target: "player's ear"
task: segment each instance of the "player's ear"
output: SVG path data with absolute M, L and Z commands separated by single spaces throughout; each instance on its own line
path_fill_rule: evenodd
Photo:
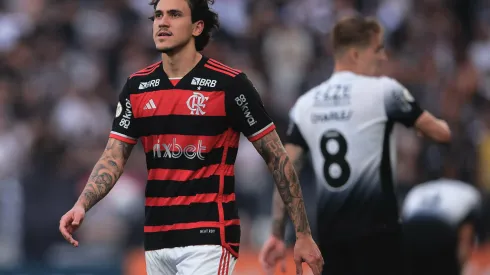
M 204 21 L 200 20 L 193 23 L 193 30 L 192 35 L 195 37 L 199 36 L 203 31 L 204 29 Z
M 352 47 L 348 49 L 346 53 L 349 59 L 353 62 L 357 62 L 359 58 L 360 54 L 359 49 L 355 47 Z

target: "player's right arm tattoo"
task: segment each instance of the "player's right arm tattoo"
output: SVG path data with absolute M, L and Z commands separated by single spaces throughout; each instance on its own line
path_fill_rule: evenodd
M 283 239 L 285 234 L 286 221 L 287 210 L 285 205 L 278 190 L 278 188 L 274 188 L 273 194 L 272 217 L 273 222 L 272 223 L 272 234 L 279 239 Z M 299 175 L 303 166 L 305 157 L 303 153 L 293 156 L 289 155 L 292 159 L 293 166 L 297 174 Z
M 294 168 L 288 156 L 276 131 L 274 131 L 252 143 L 256 149 L 261 155 L 267 164 L 273 176 L 279 193 L 287 209 L 295 228 L 296 233 L 301 233 L 311 235 L 311 231 L 309 226 L 299 180 Z
M 87 211 L 91 209 L 94 205 L 107 195 L 122 174 L 126 163 L 134 146 L 130 144 L 111 138 L 110 138 L 104 151 L 101 157 L 96 164 L 82 193 L 77 202 L 80 205 Z

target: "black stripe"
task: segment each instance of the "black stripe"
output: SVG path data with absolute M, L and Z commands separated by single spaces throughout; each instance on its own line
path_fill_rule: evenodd
M 134 119 L 137 124 L 139 136 L 145 136 L 167 134 L 192 135 L 215 136 L 220 135 L 230 127 L 226 116 L 197 116 L 171 115 L 166 116 L 157 116 L 145 117 Z
M 192 196 L 197 194 L 218 193 L 219 191 L 220 176 L 212 176 L 208 178 L 197 179 L 184 182 L 174 181 L 167 181 L 151 180 L 147 182 L 146 189 L 146 197 L 165 197 L 188 196 Z M 230 194 L 234 193 L 234 176 L 224 176 L 224 187 L 223 194 Z
M 381 165 L 380 166 L 381 192 L 382 190 L 382 201 L 380 201 L 380 211 L 385 214 L 383 216 L 389 220 L 395 221 L 398 219 L 398 215 L 397 210 L 398 208 L 396 196 L 394 192 L 394 186 L 392 168 L 391 162 L 390 145 L 390 139 L 391 133 L 393 129 L 394 123 L 393 121 L 388 121 L 385 127 Z
M 238 151 L 238 148 L 228 148 L 228 150 L 225 163 L 227 164 L 234 165 L 235 163 Z
M 147 167 L 149 169 L 161 168 L 164 169 L 174 169 L 193 170 L 197 170 L 201 168 L 215 164 L 220 164 L 222 160 L 224 148 L 220 148 L 212 149 L 210 152 L 197 155 L 194 153 L 187 158 L 182 151 L 178 157 L 179 152 L 167 152 L 164 147 L 165 146 L 160 146 L 160 154 L 152 151 L 146 153 Z M 185 147 L 181 149 L 184 150 Z
M 206 221 L 219 221 L 219 215 L 217 203 L 211 202 L 213 203 L 196 203 L 188 205 L 166 206 L 153 207 L 147 206 L 145 208 L 145 225 L 149 226 L 162 225 L 169 225 L 179 223 L 186 223 Z M 239 219 L 238 210 L 235 201 L 223 203 L 224 218 L 226 220 Z
M 194 204 L 186 205 L 154 207 L 146 206 L 145 209 L 145 225 L 149 226 L 166 225 L 170 225 L 180 223 L 188 223 L 206 221 L 219 221 L 218 208 L 217 203 L 196 203 Z
M 238 210 L 236 203 L 236 201 L 230 201 L 232 202 L 224 203 L 223 204 L 224 219 L 227 220 L 239 219 Z
M 230 225 L 225 228 L 225 239 L 227 243 L 240 243 L 240 238 L 241 234 L 240 225 Z
M 170 248 L 187 246 L 198 245 L 221 245 L 220 232 L 219 228 L 196 228 L 198 229 L 179 230 L 175 230 L 163 232 L 147 233 L 144 234 L 144 242 L 145 250 L 154 250 L 166 248 Z

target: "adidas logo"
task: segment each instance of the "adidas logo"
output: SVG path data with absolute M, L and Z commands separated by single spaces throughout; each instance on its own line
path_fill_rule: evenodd
M 217 83 L 217 80 L 209 80 L 211 79 L 200 78 L 194 77 L 191 82 L 191 85 L 203 86 L 208 87 L 215 87 Z
M 142 109 L 145 110 L 149 110 L 156 109 L 156 106 L 153 100 L 151 98 L 146 104 L 144 108 Z

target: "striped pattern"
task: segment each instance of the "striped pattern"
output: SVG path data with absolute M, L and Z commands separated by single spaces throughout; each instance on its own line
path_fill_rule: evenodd
M 218 274 L 228 274 L 231 254 L 238 259 L 240 236 L 240 224 L 235 193 L 234 172 L 241 130 L 252 142 L 273 131 L 275 127 L 263 109 L 263 104 L 257 99 L 255 90 L 246 77 L 239 71 L 212 59 L 203 58 L 192 71 L 177 82 L 173 82 L 165 75 L 161 61 L 130 75 L 131 82 L 125 86 L 128 90 L 127 96 L 119 100 L 123 107 L 122 115 L 114 121 L 111 137 L 133 144 L 137 141 L 136 137 L 141 140 L 145 153 L 148 172 L 148 179 L 145 192 L 145 250 L 201 245 L 219 245 L 223 247 L 222 265 Z M 160 79 L 158 86 L 142 90 L 137 89 L 141 83 Z M 210 80 L 212 85 L 197 86 L 191 82 L 194 77 Z M 242 97 L 244 101 L 237 101 L 237 97 Z
M 162 62 L 160 61 L 145 68 L 131 75 L 130 75 L 129 79 L 130 79 L 136 76 L 144 76 L 149 75 L 154 72 L 159 67 Z
M 208 59 L 207 63 L 203 66 L 214 71 L 216 71 L 229 76 L 234 77 L 235 77 L 242 72 L 241 71 L 234 69 L 217 61 L 213 59 Z

